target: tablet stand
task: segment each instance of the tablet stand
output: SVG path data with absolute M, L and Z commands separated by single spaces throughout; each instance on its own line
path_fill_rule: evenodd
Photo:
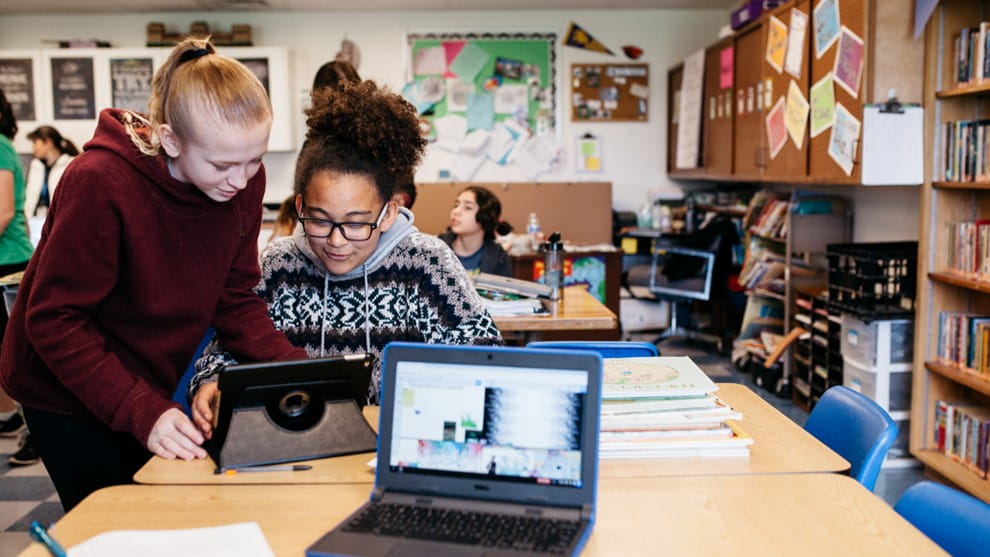
M 217 471 L 221 472 L 231 468 L 305 460 L 365 452 L 375 452 L 378 438 L 353 399 L 341 400 L 325 400 L 323 416 L 315 425 L 302 431 L 295 431 L 282 427 L 274 421 L 265 406 L 258 406 L 234 409 L 226 438 L 218 453 Z

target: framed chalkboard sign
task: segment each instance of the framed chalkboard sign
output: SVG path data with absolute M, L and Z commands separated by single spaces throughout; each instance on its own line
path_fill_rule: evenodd
M 571 83 L 571 121 L 626 122 L 649 121 L 649 66 L 645 64 L 624 64 L 576 63 L 571 65 L 570 77 Z

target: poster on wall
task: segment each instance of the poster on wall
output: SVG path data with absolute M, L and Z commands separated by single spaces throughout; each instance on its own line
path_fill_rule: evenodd
M 151 91 L 151 83 L 154 70 L 152 58 L 116 58 L 110 60 L 110 65 L 112 100 L 113 107 L 140 112 L 147 112 Z
M 77 58 L 51 58 L 51 68 L 53 111 L 54 118 L 58 120 L 81 120 L 96 119 L 94 84 L 93 61 L 92 57 L 79 57 Z
M 36 121 L 36 108 L 34 94 L 33 60 L 29 58 L 17 58 L 15 59 L 0 59 L 0 90 L 3 90 L 6 97 L 12 108 L 14 116 L 17 121 Z
M 530 134 L 542 134 L 554 131 L 556 118 L 555 33 L 411 33 L 406 35 L 410 51 L 409 64 L 410 79 L 402 92 L 416 107 L 421 116 L 430 123 L 452 114 L 462 116 L 469 121 L 468 131 L 481 128 L 492 132 L 496 123 L 512 120 L 524 125 Z

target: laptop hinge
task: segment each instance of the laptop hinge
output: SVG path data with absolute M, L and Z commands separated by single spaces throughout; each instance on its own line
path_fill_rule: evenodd
M 593 515 L 593 505 L 589 504 L 583 504 L 581 511 L 581 519 L 590 521 Z
M 385 487 L 375 486 L 371 494 L 371 501 L 376 502 L 380 502 L 384 496 L 385 492 Z

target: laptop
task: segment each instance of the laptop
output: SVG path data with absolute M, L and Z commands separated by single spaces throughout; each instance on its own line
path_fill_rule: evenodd
M 457 346 L 392 343 L 385 348 L 376 476 L 370 500 L 306 550 L 307 557 L 335 555 L 576 555 L 591 533 L 595 512 L 602 361 L 597 353 L 527 348 Z

